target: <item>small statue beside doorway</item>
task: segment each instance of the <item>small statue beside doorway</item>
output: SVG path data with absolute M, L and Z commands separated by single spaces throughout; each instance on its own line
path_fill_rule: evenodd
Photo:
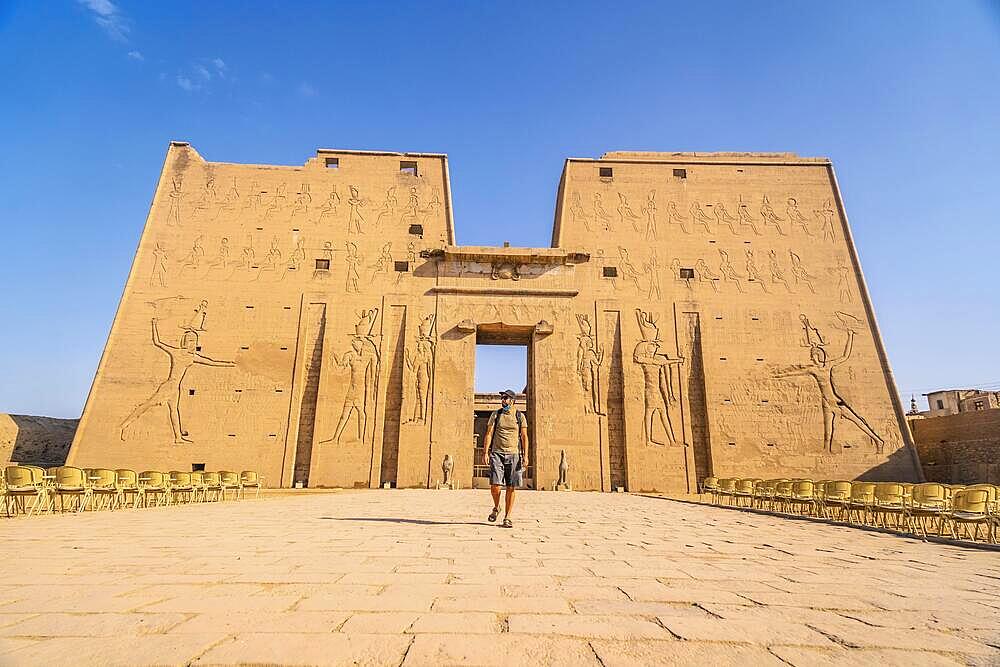
M 568 481 L 568 476 L 569 466 L 565 450 L 561 450 L 561 456 L 558 468 L 559 472 L 559 477 L 555 487 L 555 491 L 572 491 L 572 487 Z

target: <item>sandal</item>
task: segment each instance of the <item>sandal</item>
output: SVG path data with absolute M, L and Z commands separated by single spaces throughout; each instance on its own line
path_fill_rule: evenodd
M 505 518 L 502 523 L 500 527 L 507 528 L 511 528 L 514 526 L 509 518 Z
M 490 522 L 495 522 L 498 516 L 499 510 L 498 508 L 494 508 L 492 512 L 490 514 L 488 518 L 489 523 Z

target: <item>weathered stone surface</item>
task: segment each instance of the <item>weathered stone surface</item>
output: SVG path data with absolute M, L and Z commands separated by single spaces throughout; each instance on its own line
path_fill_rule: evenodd
M 0 665 L 198 664 L 543 665 L 777 664 L 900 665 L 995 664 L 1000 658 L 996 600 L 1000 565 L 994 553 L 858 531 L 844 548 L 845 529 L 628 494 L 524 493 L 519 501 L 520 519 L 514 530 L 503 530 L 483 520 L 491 501 L 487 492 L 405 490 L 265 495 L 261 501 L 178 506 L 162 509 L 11 519 L 0 548 L 8 580 L 57 583 L 0 584 Z M 749 599 L 765 588 L 735 594 L 722 575 L 734 582 L 774 582 L 773 597 L 760 604 Z M 688 573 L 684 578 L 657 578 L 645 563 L 681 564 Z M 890 610 L 851 600 L 906 600 L 906 609 Z M 412 572 L 431 553 L 441 574 Z M 645 599 L 669 596 L 663 591 L 681 591 L 684 601 Z M 720 593 L 739 596 L 743 603 L 716 602 Z M 528 565 L 538 560 L 550 563 L 546 575 Z M 580 561 L 595 565 L 590 574 L 576 574 Z M 295 577 L 327 571 L 328 575 L 302 582 Z M 272 573 L 276 585 L 260 581 L 264 567 Z M 566 516 L 588 516 L 588 521 L 565 521 Z
M 69 456 L 70 465 L 157 469 L 257 469 L 271 486 L 435 487 L 446 473 L 462 489 L 474 483 L 473 378 L 476 343 L 504 343 L 530 346 L 526 404 L 530 445 L 529 487 L 552 489 L 694 492 L 701 477 L 716 475 L 919 478 L 919 469 L 894 388 L 830 161 L 785 154 L 608 153 L 596 160 L 567 159 L 560 182 L 551 248 L 457 247 L 445 155 L 322 150 L 300 167 L 207 162 L 188 143 L 170 145 L 125 291 Z M 610 560 L 567 569 L 569 575 L 627 576 L 631 563 Z M 438 563 L 401 570 L 438 573 Z

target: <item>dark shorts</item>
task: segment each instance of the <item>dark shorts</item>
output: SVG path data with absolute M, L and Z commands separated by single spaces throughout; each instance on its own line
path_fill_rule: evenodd
M 490 484 L 496 486 L 518 487 L 522 485 L 523 471 L 521 464 L 520 454 L 506 454 L 496 451 L 492 451 L 490 455 Z

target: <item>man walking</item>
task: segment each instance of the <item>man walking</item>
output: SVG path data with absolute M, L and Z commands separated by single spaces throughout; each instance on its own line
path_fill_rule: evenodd
M 513 407 L 515 393 L 509 389 L 501 392 L 501 408 L 491 414 L 486 428 L 483 465 L 490 465 L 490 484 L 494 507 L 488 519 L 491 523 L 498 519 L 501 491 L 501 487 L 506 487 L 505 506 L 505 517 L 501 525 L 505 528 L 512 528 L 511 515 L 516 488 L 522 484 L 523 471 L 528 464 L 528 438 L 526 421 L 524 415 Z

